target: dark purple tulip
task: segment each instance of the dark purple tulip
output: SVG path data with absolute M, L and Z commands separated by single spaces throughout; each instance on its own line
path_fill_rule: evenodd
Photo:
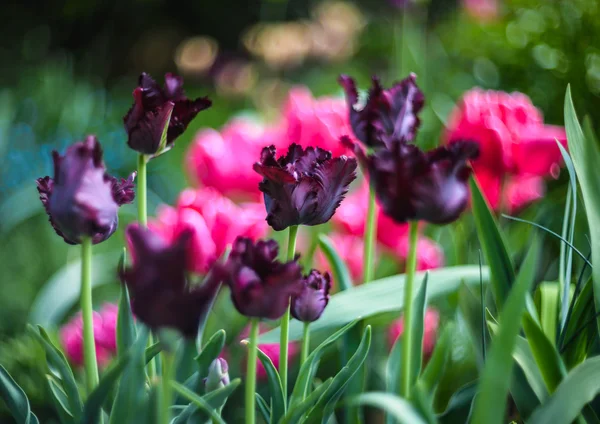
M 416 84 L 416 74 L 411 75 L 388 89 L 383 89 L 377 77 L 372 78 L 373 84 L 369 92 L 367 101 L 363 107 L 358 107 L 359 99 L 355 82 L 351 77 L 344 75 L 340 76 L 339 81 L 346 93 L 347 102 L 349 107 L 350 121 L 354 134 L 365 145 L 372 148 L 385 147 L 391 148 L 391 143 L 398 140 L 411 141 L 415 138 L 416 131 L 420 124 L 418 115 L 424 104 L 424 95 Z
M 303 278 L 302 283 L 303 287 L 301 293 L 291 299 L 291 315 L 296 319 L 303 322 L 313 322 L 320 318 L 329 301 L 329 294 L 331 287 L 331 278 L 329 273 L 322 274 L 318 271 L 314 269 L 308 275 Z
M 152 329 L 167 327 L 176 329 L 189 339 L 196 336 L 200 322 L 206 318 L 223 277 L 222 271 L 216 267 L 209 273 L 204 284 L 189 286 L 186 273 L 188 255 L 186 254 L 192 235 L 191 231 L 184 231 L 172 244 L 168 244 L 162 237 L 148 229 L 133 224 L 127 227 L 126 234 L 134 260 L 133 266 L 121 272 L 121 280 L 126 283 L 130 292 L 133 312 L 139 319 Z
M 107 174 L 102 158 L 102 149 L 95 136 L 88 136 L 84 141 L 75 143 L 68 148 L 64 156 L 53 151 L 54 171 L 54 179 L 48 176 L 37 179 L 37 186 L 41 201 L 57 234 L 69 244 L 80 244 L 83 237 L 91 237 L 94 244 L 104 241 L 114 233 L 118 224 L 118 207 L 134 200 L 134 173 L 127 179 L 118 179 Z
M 260 162 L 254 164 L 254 170 L 264 178 L 259 184 L 259 188 L 264 194 L 264 199 L 267 212 L 267 222 L 274 229 L 279 231 L 293 225 L 318 225 L 329 221 L 340 204 L 348 190 L 348 186 L 356 177 L 357 163 L 355 159 L 344 156 L 332 158 L 331 153 L 318 147 L 309 147 L 305 150 L 297 144 L 290 144 L 287 154 L 276 159 L 276 150 L 274 146 L 265 147 L 262 151 Z
M 172 147 L 175 139 L 183 133 L 189 124 L 199 112 L 211 106 L 211 102 L 207 97 L 190 100 L 184 95 L 182 78 L 168 72 L 165 76 L 165 84 L 162 89 L 147 73 L 142 73 L 139 78 L 138 87 L 133 91 L 134 103 L 123 119 L 128 136 L 128 144 L 130 148 L 141 153 L 149 155 L 160 154 Z M 159 152 L 162 133 L 170 113 L 170 118 L 165 149 L 164 151 Z
M 226 266 L 228 273 L 227 282 L 231 290 L 232 301 L 239 312 L 245 316 L 272 319 L 277 319 L 283 315 L 289 304 L 290 297 L 298 294 L 302 290 L 301 281 L 302 277 L 301 266 L 294 260 L 283 264 L 277 260 L 278 248 L 277 242 L 273 240 L 253 242 L 250 238 L 238 237 L 234 243 Z
M 477 158 L 479 152 L 477 143 L 469 141 L 458 141 L 453 144 L 437 148 L 428 152 L 424 152 L 414 145 L 401 142 L 393 143 L 392 150 L 380 149 L 367 157 L 359 146 L 354 146 L 354 151 L 361 162 L 368 170 L 370 183 L 375 190 L 384 213 L 399 223 L 414 220 L 423 220 L 435 224 L 445 224 L 456 220 L 468 204 L 469 195 L 468 182 L 471 170 L 466 161 Z M 351 143 L 346 138 L 344 143 Z

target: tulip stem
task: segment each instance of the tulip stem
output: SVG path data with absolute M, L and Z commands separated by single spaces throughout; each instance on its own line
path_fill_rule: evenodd
M 162 374 L 160 382 L 158 407 L 159 409 L 158 414 L 158 424 L 169 424 L 171 420 L 172 387 L 171 382 L 173 375 L 173 366 L 174 362 L 173 353 L 165 351 L 161 352 L 162 360 Z
M 245 411 L 246 415 L 245 424 L 255 424 L 255 399 L 256 377 L 257 355 L 257 350 L 258 348 L 257 343 L 259 326 L 259 322 L 258 318 L 252 318 L 250 321 L 250 342 L 247 365 L 245 395 Z
M 366 225 L 364 237 L 364 246 L 363 281 L 366 283 L 373 280 L 374 272 L 373 260 L 374 254 L 377 229 L 376 198 L 375 190 L 371 187 L 369 191 L 369 199 Z
M 284 399 L 284 407 L 287 408 L 287 392 L 288 382 L 287 378 L 288 374 L 288 348 L 289 332 L 290 310 L 290 306 L 289 303 L 286 311 L 281 319 L 280 351 L 280 362 L 279 371 L 282 384 Z M 295 256 L 296 241 L 298 230 L 298 226 L 289 226 L 289 233 L 287 257 L 287 261 L 293 261 Z
M 411 221 L 409 225 L 409 252 L 406 265 L 406 274 L 404 298 L 404 329 L 402 339 L 402 349 L 400 381 L 400 395 L 409 400 L 411 394 L 412 368 L 412 360 L 411 355 L 413 351 L 412 346 L 413 342 L 413 303 L 414 279 L 416 268 L 416 258 L 418 238 L 418 221 Z
M 88 394 L 97 386 L 99 379 L 95 345 L 93 318 L 92 289 L 91 273 L 92 251 L 92 242 L 91 238 L 87 237 L 82 239 L 81 246 L 82 246 L 81 257 L 81 286 L 80 301 L 82 313 L 83 325 L 84 364 L 86 379 L 86 386 Z
M 310 322 L 305 322 L 303 328 L 303 335 L 301 353 L 301 359 L 300 366 L 302 366 L 305 362 L 309 354 L 310 346 L 310 332 L 309 325 L 310 327 Z

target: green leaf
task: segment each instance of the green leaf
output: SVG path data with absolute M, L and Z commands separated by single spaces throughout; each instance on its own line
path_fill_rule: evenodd
M 568 424 L 573 422 L 581 412 L 585 405 L 593 400 L 600 392 L 600 357 L 595 357 L 585 361 L 570 372 L 564 379 L 550 398 L 536 409 L 528 421 L 528 424 L 544 424 L 548 423 L 557 424 Z
M 333 378 L 329 378 L 319 386 L 303 400 L 301 400 L 291 405 L 285 416 L 280 419 L 279 424 L 293 424 L 298 423 L 300 419 L 320 398 L 329 387 L 332 384 Z
M 540 315 L 540 322 L 541 328 L 546 336 L 553 345 L 557 332 L 557 322 L 559 322 L 558 312 L 559 308 L 560 290 L 560 286 L 555 282 L 544 282 L 539 284 L 535 293 L 535 299 Z
M 120 357 L 103 376 L 98 385 L 89 396 L 85 403 L 82 417 L 81 424 L 94 424 L 98 422 L 102 406 L 125 369 L 129 363 L 131 356 L 128 352 Z
M 155 157 L 159 156 L 169 150 L 171 147 L 167 148 L 167 137 L 170 121 L 174 107 L 174 103 L 167 103 L 166 108 L 167 112 L 167 116 L 165 121 L 165 125 L 162 132 L 161 137 L 160 143 L 155 155 L 153 156 Z
M 121 284 L 121 289 L 118 307 L 117 325 L 116 329 L 117 345 L 117 351 L 119 355 L 124 354 L 133 344 L 136 338 L 136 332 L 135 325 L 131 308 L 130 299 L 127 286 L 125 284 Z M 126 265 L 126 250 L 124 247 L 119 266 L 120 269 L 124 269 Z
M 342 336 L 355 325 L 356 325 L 357 320 L 348 324 L 329 337 L 316 348 L 310 354 L 300 369 L 296 382 L 289 400 L 289 404 L 292 406 L 301 402 L 307 395 L 319 365 L 321 357 L 325 350 L 333 344 Z
M 82 412 L 83 406 L 78 387 L 71 369 L 62 351 L 53 344 L 45 330 L 40 326 L 37 327 L 37 331 L 29 324 L 28 330 L 41 344 L 46 352 L 46 357 L 49 368 L 56 371 L 61 380 L 63 389 L 66 394 L 69 401 L 69 410 L 75 419 L 79 420 Z
M 331 268 L 334 281 L 338 282 L 338 287 L 343 291 L 353 287 L 353 284 L 351 276 L 347 266 L 337 252 L 330 238 L 324 234 L 320 234 L 318 242 L 320 248 L 328 262 Z
M 197 367 L 197 363 L 195 360 L 198 354 L 195 340 L 190 340 L 184 337 L 180 342 L 177 350 L 175 364 L 176 373 L 175 376 L 176 381 L 180 382 L 184 382 L 195 373 Z
M 279 374 L 272 361 L 265 353 L 258 349 L 258 357 L 262 364 L 265 370 L 267 375 L 269 388 L 271 396 L 271 413 L 274 422 L 278 421 L 285 413 L 286 408 L 283 391 L 282 383 Z
M 258 393 L 256 393 L 256 405 L 263 418 L 263 419 L 266 423 L 270 423 L 271 421 L 271 410 L 269 406 L 263 397 Z
M 600 174 L 597 167 L 600 162 L 600 148 L 593 138 L 584 136 L 573 105 L 570 88 L 569 86 L 566 92 L 564 109 L 565 119 L 565 125 L 569 148 L 581 190 L 585 206 L 592 249 L 592 264 L 598 265 L 592 269 L 593 276 L 595 308 L 600 311 Z
M 446 408 L 441 414 L 438 414 L 438 420 L 443 424 L 453 424 L 462 422 L 467 423 L 473 400 L 477 391 L 477 381 L 468 383 L 455 392 L 450 399 Z
M 597 330 L 594 321 L 595 310 L 593 299 L 593 283 L 591 277 L 586 283 L 577 298 L 572 310 L 571 317 L 567 324 L 566 331 L 561 348 L 566 365 L 568 369 L 572 368 L 584 360 L 593 344 Z M 584 329 L 579 334 L 575 333 L 581 329 Z
M 402 346 L 402 337 L 398 337 L 394 343 L 390 352 L 388 358 L 386 365 L 386 391 L 390 393 L 398 393 L 398 384 L 400 377 L 401 364 Z
M 198 371 L 200 378 L 205 378 L 208 374 L 208 370 L 211 364 L 219 355 L 222 351 L 226 340 L 226 332 L 221 329 L 214 333 L 202 349 L 199 355 L 195 359 L 198 365 Z
M 201 398 L 206 403 L 204 404 L 214 410 L 220 410 L 225 404 L 230 395 L 235 391 L 242 381 L 238 378 L 233 380 L 226 386 L 208 393 Z M 201 413 L 203 414 L 210 413 L 197 404 L 192 401 L 179 415 L 173 422 L 172 424 L 185 424 L 193 415 Z M 184 385 L 177 383 L 181 387 L 187 389 L 187 392 L 178 391 L 182 396 L 189 400 L 191 400 L 185 393 L 195 393 Z
M 507 250 L 506 245 L 498 228 L 497 224 L 477 182 L 472 178 L 470 182 L 473 214 L 476 224 L 478 237 L 486 260 L 489 266 L 491 275 L 491 285 L 497 307 L 501 309 L 515 279 L 515 275 L 514 266 Z
M 426 274 L 414 300 L 413 319 L 413 337 L 411 349 L 411 375 L 412 377 L 411 386 L 415 384 L 421 373 L 423 357 L 423 336 L 424 328 L 425 310 L 427 302 L 427 290 L 428 272 Z
M 149 332 L 148 328 L 144 326 L 138 334 L 138 338 L 135 342 L 130 351 L 131 357 L 123 373 L 111 412 L 110 424 L 118 424 L 130 422 L 134 422 L 144 403 L 144 400 L 147 394 L 145 389 L 146 381 L 145 365 L 146 359 L 144 354 Z
M 0 364 L 0 395 L 14 418 L 18 424 L 39 424 L 37 417 L 31 412 L 29 402 L 27 396 L 18 384 L 14 380 L 3 366 Z
M 437 385 L 439 377 L 444 374 L 444 369 L 448 361 L 452 344 L 452 339 L 455 327 L 451 321 L 444 328 L 440 337 L 437 341 L 433 352 L 430 359 L 425 368 L 419 380 L 427 393 L 432 393 Z
M 546 336 L 542 330 L 534 320 L 526 313 L 523 319 L 523 328 L 532 352 L 545 383 L 549 393 L 553 393 L 556 388 L 560 383 L 566 374 L 566 370 L 561 358 L 555 347 Z
M 362 394 L 348 401 L 350 404 L 358 406 L 368 406 L 381 409 L 391 416 L 400 424 L 428 424 L 413 408 L 409 402 L 404 399 L 392 394 L 384 392 L 372 392 Z
M 67 397 L 65 393 L 61 387 L 59 381 L 58 383 L 52 375 L 48 375 L 46 376 L 48 384 L 52 397 L 53 402 L 56 410 L 60 418 L 60 422 L 64 424 L 75 423 L 74 418 L 69 410 Z
M 500 325 L 498 333 L 493 342 L 486 359 L 486 363 L 481 376 L 478 395 L 475 401 L 472 424 L 487 424 L 502 423 L 505 411 L 505 400 L 509 391 L 511 379 L 512 360 L 512 353 L 517 340 L 522 316 L 526 306 L 527 293 L 533 282 L 538 251 L 535 239 L 524 261 L 520 272 L 507 298 L 499 319 Z
M 385 312 L 398 311 L 402 310 L 404 305 L 403 294 L 406 275 L 402 274 L 373 281 L 363 285 L 357 286 L 331 296 L 330 301 L 321 318 L 311 324 L 311 333 L 327 330 L 339 327 L 357 319 L 362 319 Z M 429 271 L 428 290 L 428 296 L 430 300 L 443 297 L 457 290 L 463 280 L 468 285 L 480 284 L 479 266 L 457 266 Z M 261 335 L 258 343 L 279 343 L 279 327 Z M 290 340 L 300 340 L 302 336 L 303 324 L 294 320 L 290 324 Z M 415 290 L 419 289 L 426 272 L 416 272 L 415 277 Z M 488 281 L 488 268 L 483 266 L 483 276 L 484 282 Z
M 350 380 L 356 373 L 360 371 L 369 352 L 371 341 L 371 327 L 366 325 L 359 347 L 347 363 L 335 376 L 327 389 L 312 408 L 307 419 L 307 423 L 316 422 L 326 423 L 333 413 L 337 404 Z
M 178 393 L 192 402 L 192 404 L 202 411 L 208 414 L 213 423 L 226 424 L 224 420 L 220 416 L 215 408 L 206 400 L 179 383 L 172 381 L 172 386 Z M 176 420 L 173 424 L 179 421 Z

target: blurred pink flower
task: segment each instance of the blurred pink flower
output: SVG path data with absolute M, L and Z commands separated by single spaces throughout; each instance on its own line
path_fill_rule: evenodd
M 498 0 L 462 0 L 464 10 L 471 16 L 476 19 L 480 21 L 487 21 L 495 19 L 498 15 Z
M 193 234 L 189 251 L 191 267 L 190 271 L 198 273 L 204 273 L 211 267 L 215 260 L 221 256 L 237 236 L 242 236 L 257 239 L 265 235 L 269 229 L 265 220 L 266 213 L 262 204 L 258 203 L 246 203 L 238 205 L 212 188 L 202 188 L 198 189 L 185 189 L 180 195 L 175 207 L 165 206 L 160 207 L 156 219 L 149 222 L 148 226 L 160 234 L 169 242 L 174 240 L 187 228 L 192 229 Z
M 355 284 L 361 284 L 363 277 L 363 253 L 364 247 L 363 238 L 350 234 L 344 234 L 336 232 L 328 234 L 337 252 L 347 266 Z M 321 271 L 327 271 L 331 272 L 331 268 L 325 256 L 319 248 L 315 255 L 315 268 Z M 336 287 L 337 283 L 333 274 L 333 286 Z M 377 263 L 377 257 L 373 260 Z
M 118 307 L 113 304 L 104 304 L 101 310 L 93 314 L 94 337 L 98 364 L 102 367 L 106 366 L 116 353 L 116 324 L 118 312 Z M 83 365 L 83 323 L 81 313 L 79 313 L 70 321 L 61 328 L 59 335 L 62 346 L 69 361 L 78 366 Z
M 423 351 L 424 359 L 428 359 L 432 353 L 436 344 L 440 320 L 439 312 L 433 308 L 427 308 L 425 312 L 423 334 Z M 404 317 L 401 317 L 393 322 L 389 328 L 388 335 L 388 339 L 390 347 L 391 348 L 397 339 L 403 334 L 404 326 Z
M 354 137 L 350 126 L 348 110 L 345 100 L 341 98 L 327 97 L 314 98 L 307 87 L 295 87 L 290 90 L 283 112 L 284 121 L 287 126 L 287 144 L 296 143 L 304 147 L 313 146 L 322 148 L 331 151 L 333 156 L 348 155 L 352 153 L 340 143 L 340 137 L 344 135 Z
M 368 184 L 364 183 L 358 190 L 351 193 L 341 204 L 333 218 L 334 223 L 344 231 L 352 235 L 360 237 L 361 241 L 363 237 L 368 208 Z M 398 224 L 382 212 L 381 208 L 377 205 L 377 241 L 402 261 L 406 260 L 408 253 L 408 224 Z M 440 245 L 427 238 L 420 235 L 417 250 L 417 269 L 422 270 L 438 268 L 444 265 L 444 255 Z M 419 225 L 423 228 L 424 224 Z
M 193 183 L 214 188 L 225 195 L 236 198 L 238 197 L 255 200 L 262 196 L 257 187 L 262 178 L 252 168 L 253 164 L 259 160 L 261 151 L 263 147 L 271 144 L 280 145 L 285 141 L 285 130 L 282 126 L 265 127 L 248 119 L 236 118 L 225 125 L 220 132 L 212 129 L 204 129 L 199 132 L 188 151 L 185 160 L 185 167 Z
M 555 176 L 558 172 L 562 163 L 562 157 L 555 140 L 557 139 L 566 147 L 566 136 L 564 128 L 544 124 L 541 112 L 533 105 L 528 97 L 521 93 L 507 93 L 475 88 L 466 93 L 450 116 L 445 140 L 450 143 L 462 140 L 473 140 L 480 144 L 480 157 L 472 163 L 478 181 L 491 207 L 495 209 L 506 207 L 512 212 L 521 208 L 531 201 L 540 197 L 543 192 L 542 177 Z M 512 196 L 512 201 L 508 199 L 506 191 L 512 184 L 512 178 L 526 178 L 530 185 L 527 190 L 529 195 Z M 535 185 L 538 195 L 534 195 L 532 190 Z

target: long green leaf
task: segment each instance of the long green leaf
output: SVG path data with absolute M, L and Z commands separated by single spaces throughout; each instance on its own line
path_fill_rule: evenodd
M 256 405 L 258 410 L 266 423 L 270 423 L 271 421 L 271 410 L 269 406 L 263 397 L 258 393 L 256 393 Z
M 27 396 L 18 384 L 14 380 L 3 366 L 0 364 L 0 395 L 14 418 L 18 424 L 38 424 L 38 418 L 31 412 L 29 402 Z
M 279 374 L 272 361 L 265 353 L 258 349 L 258 356 L 265 370 L 267 375 L 269 388 L 271 396 L 271 413 L 274 421 L 278 421 L 285 413 L 286 408 L 283 391 L 282 383 Z
M 577 118 L 571 95 L 570 86 L 566 92 L 564 109 L 565 119 L 565 125 L 569 148 L 581 190 L 585 206 L 592 247 L 592 264 L 598 265 L 592 269 L 593 276 L 595 308 L 600 311 L 600 174 L 597 167 L 600 162 L 600 149 L 593 139 L 585 136 Z
M 222 351 L 226 340 L 226 332 L 221 329 L 214 333 L 205 345 L 199 355 L 195 358 L 198 365 L 198 371 L 200 378 L 205 378 L 208 374 L 208 370 L 211 364 L 219 355 Z
M 71 369 L 62 351 L 53 344 L 45 330 L 40 326 L 37 327 L 37 332 L 32 326 L 28 326 L 29 331 L 42 345 L 46 352 L 46 357 L 49 368 L 56 370 L 61 379 L 63 388 L 69 401 L 69 410 L 76 420 L 80 419 L 82 412 L 83 406 L 78 387 Z
M 325 381 L 304 399 L 291 405 L 285 416 L 280 419 L 279 424 L 293 424 L 298 423 L 301 417 L 310 410 L 332 383 L 333 378 L 330 378 Z
M 568 322 L 563 342 L 561 346 L 561 351 L 568 369 L 572 368 L 584 360 L 593 343 L 597 330 L 595 325 L 585 325 L 594 318 L 595 312 L 593 297 L 593 283 L 591 277 L 584 286 L 573 307 L 570 320 Z M 580 331 L 579 335 L 576 331 Z
M 125 284 L 121 284 L 119 304 L 118 305 L 118 311 L 116 332 L 117 342 L 117 353 L 122 356 L 133 344 L 136 338 L 136 331 L 130 302 L 130 298 L 127 286 Z M 124 247 L 119 266 L 123 270 L 126 265 L 126 250 Z
M 318 243 L 320 248 L 328 262 L 331 268 L 333 274 L 333 278 L 337 283 L 341 291 L 346 290 L 353 287 L 352 279 L 348 268 L 337 252 L 330 238 L 324 234 L 320 234 Z
M 74 418 L 69 410 L 68 401 L 67 397 L 60 385 L 52 375 L 47 375 L 46 377 L 54 405 L 57 412 L 60 418 L 60 422 L 63 424 L 70 424 L 75 422 Z
M 224 405 L 229 397 L 237 388 L 241 384 L 241 380 L 239 378 L 233 380 L 226 386 L 208 393 L 202 397 L 206 405 L 214 410 L 220 410 Z M 185 424 L 193 416 L 197 415 L 202 412 L 202 413 L 206 414 L 206 410 L 200 407 L 195 403 L 191 403 L 173 420 L 172 424 Z M 179 385 L 189 391 L 185 393 L 195 393 L 184 385 Z M 189 398 L 182 395 L 184 397 L 189 400 Z
M 472 208 L 478 235 L 485 258 L 490 268 L 491 276 L 491 285 L 497 307 L 501 309 L 515 279 L 515 275 L 514 266 L 506 248 L 506 245 L 503 239 L 490 209 L 477 183 L 473 177 L 470 182 L 472 202 Z
M 505 400 L 509 392 L 513 359 L 512 354 L 519 332 L 522 316 L 526 306 L 527 293 L 533 282 L 537 257 L 537 243 L 535 240 L 525 259 L 520 272 L 502 310 L 499 321 L 500 325 L 498 333 L 491 346 L 480 381 L 479 394 L 475 400 L 472 424 L 502 424 L 505 412 Z
M 411 352 L 411 377 L 412 375 L 411 386 L 415 384 L 421 373 L 423 357 L 423 338 L 424 328 L 425 310 L 427 303 L 427 288 L 428 274 L 427 272 L 416 296 L 414 301 L 413 318 L 412 322 L 414 323 L 413 330 L 414 337 L 412 341 Z
M 546 336 L 543 331 L 535 321 L 526 313 L 523 319 L 523 328 L 532 352 L 547 388 L 551 394 L 560 383 L 566 374 L 566 370 L 561 358 L 555 347 Z
M 419 379 L 424 389 L 429 393 L 433 392 L 438 382 L 438 378 L 442 375 L 450 354 L 452 337 L 455 330 L 453 323 L 449 323 L 444 328 L 440 337 L 437 341 L 432 355 Z
M 413 408 L 409 402 L 404 399 L 392 394 L 384 392 L 371 392 L 362 394 L 357 397 L 350 400 L 349 403 L 358 406 L 369 406 L 381 409 L 395 418 L 396 422 L 400 424 L 428 424 Z
M 569 373 L 548 400 L 538 407 L 528 421 L 528 424 L 544 424 L 548 423 L 557 424 L 568 424 L 573 422 L 581 412 L 585 405 L 593 400 L 600 392 L 600 357 L 595 357 L 587 360 L 578 366 Z
M 333 295 L 321 318 L 311 324 L 311 333 L 337 328 L 357 319 L 362 319 L 385 312 L 398 311 L 402 310 L 404 306 L 403 289 L 405 282 L 405 275 L 401 274 L 370 282 Z M 430 300 L 443 297 L 457 290 L 462 282 L 469 285 L 480 284 L 479 266 L 458 266 L 429 271 L 428 288 L 428 296 Z M 279 339 L 279 327 L 261 335 L 258 343 L 277 343 Z M 290 326 L 290 340 L 298 340 L 302 338 L 303 325 L 297 321 L 291 321 Z M 420 288 L 425 272 L 419 272 L 415 274 L 416 290 Z M 483 279 L 486 283 L 489 278 L 488 268 L 483 266 Z
M 199 409 L 208 414 L 213 423 L 226 424 L 224 420 L 219 416 L 216 409 L 211 406 L 207 401 L 198 395 L 179 383 L 172 381 L 172 385 L 176 392 L 186 398 L 190 401 Z

